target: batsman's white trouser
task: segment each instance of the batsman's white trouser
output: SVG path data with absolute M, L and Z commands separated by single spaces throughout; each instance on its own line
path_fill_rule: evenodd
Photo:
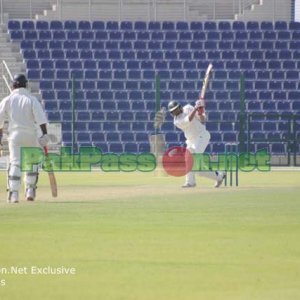
M 186 142 L 187 144 L 187 148 L 192 154 L 196 153 L 203 154 L 210 140 L 210 133 L 206 130 L 202 132 L 201 132 L 200 136 L 196 139 L 192 141 L 187 140 Z M 205 171 L 201 172 L 197 172 L 197 174 L 203 177 L 204 177 L 215 180 L 217 179 L 217 175 L 215 172 L 209 171 Z M 195 175 L 196 172 L 189 172 L 186 176 L 186 184 L 194 185 L 196 184 Z
M 8 188 L 10 192 L 15 191 L 19 191 L 21 182 L 21 172 L 20 168 L 21 164 L 21 147 L 39 147 L 37 136 L 36 132 L 20 131 L 14 131 L 9 134 L 8 142 L 9 146 L 9 158 L 8 181 Z M 35 190 L 38 177 L 38 166 L 35 166 L 32 172 L 26 172 L 24 178 L 26 188 L 33 187 Z

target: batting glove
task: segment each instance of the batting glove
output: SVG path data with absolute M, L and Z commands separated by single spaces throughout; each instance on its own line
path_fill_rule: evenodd
M 196 108 L 205 107 L 205 103 L 203 99 L 198 99 L 200 100 L 197 100 L 195 104 L 197 104 L 195 106 Z
M 49 143 L 51 139 L 50 138 L 48 134 L 45 134 L 38 139 L 39 143 L 42 148 L 46 147 Z
M 157 129 L 161 127 L 164 122 L 165 118 L 165 110 L 163 107 L 162 109 L 158 111 L 155 115 L 154 122 L 154 128 L 156 128 Z

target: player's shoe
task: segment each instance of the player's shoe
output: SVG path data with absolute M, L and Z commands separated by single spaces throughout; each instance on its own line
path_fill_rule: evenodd
M 192 184 L 186 183 L 183 185 L 182 184 L 182 188 L 192 188 L 196 186 L 196 184 Z
M 18 203 L 19 201 L 19 196 L 17 191 L 13 191 L 8 193 L 8 197 L 7 202 L 10 203 Z
M 220 172 L 219 170 L 217 177 L 216 183 L 215 184 L 215 188 L 217 188 L 221 186 L 226 176 L 226 173 L 224 172 Z
M 27 188 L 26 191 L 26 200 L 29 201 L 34 201 L 35 197 L 35 189 L 31 188 Z

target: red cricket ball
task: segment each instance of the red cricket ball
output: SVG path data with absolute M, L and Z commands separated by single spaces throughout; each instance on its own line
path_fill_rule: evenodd
M 177 146 L 176 146 L 169 148 L 164 154 L 162 159 L 162 163 L 165 170 L 169 175 L 177 177 L 180 177 L 185 175 L 192 170 L 193 166 L 193 157 L 190 151 L 183 147 Z

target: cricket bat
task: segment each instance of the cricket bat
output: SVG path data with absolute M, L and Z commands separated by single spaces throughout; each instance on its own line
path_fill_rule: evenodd
M 203 80 L 202 87 L 199 97 L 199 100 L 203 100 L 204 101 L 207 88 L 208 87 L 209 79 L 213 69 L 213 65 L 210 63 L 207 68 L 206 71 L 205 76 Z M 200 115 L 201 114 L 204 112 L 204 106 L 202 107 L 200 107 L 198 111 Z
M 47 161 L 49 167 L 50 166 L 48 173 L 48 177 L 49 179 L 50 185 L 52 196 L 53 197 L 57 197 L 58 194 L 57 189 L 57 185 L 55 175 L 52 169 L 52 167 L 51 162 Z M 44 153 L 46 157 L 46 160 L 50 160 L 48 158 L 48 148 L 46 147 L 44 147 Z
M 210 63 L 207 68 L 204 79 L 203 80 L 202 88 L 201 91 L 200 95 L 200 99 L 203 99 L 204 101 L 206 91 L 208 86 L 209 79 L 213 69 L 213 65 Z

